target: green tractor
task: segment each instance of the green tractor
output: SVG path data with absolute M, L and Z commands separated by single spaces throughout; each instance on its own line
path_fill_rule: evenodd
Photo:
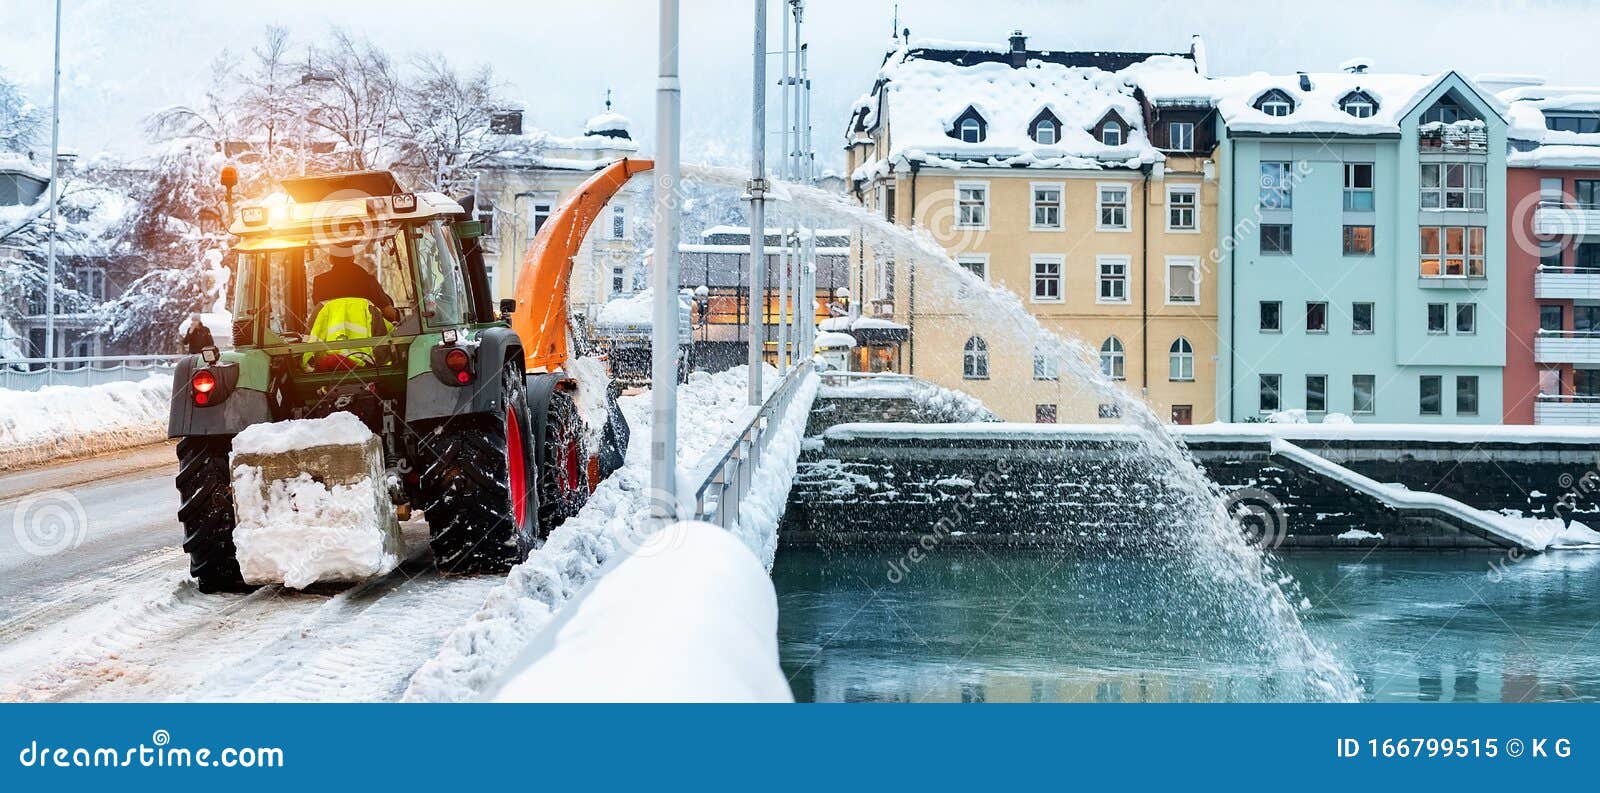
M 444 573 L 504 572 L 524 559 L 546 533 L 581 508 L 596 481 L 621 465 L 628 434 L 609 382 L 581 384 L 559 366 L 529 366 L 532 351 L 545 340 L 524 338 L 511 326 L 519 313 L 566 322 L 565 278 L 559 293 L 531 296 L 540 306 L 493 300 L 471 206 L 437 193 L 403 191 L 389 172 L 370 171 L 285 180 L 282 185 L 290 200 L 241 208 L 230 230 L 237 237 L 231 350 L 206 349 L 180 363 L 175 374 L 168 436 L 178 438 L 180 518 L 193 576 L 202 592 L 248 590 L 236 556 L 230 462 L 234 435 L 253 425 L 351 412 L 380 439 L 388 492 L 399 518 L 420 509 L 426 517 L 435 564 Z M 575 400 L 580 386 L 606 390 L 604 441 L 591 444 Z

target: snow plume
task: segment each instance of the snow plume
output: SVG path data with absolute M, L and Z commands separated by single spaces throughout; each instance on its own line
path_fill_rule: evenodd
M 534 638 L 611 561 L 640 545 L 650 504 L 648 435 L 650 424 L 650 397 L 648 393 L 621 398 L 620 404 L 633 434 L 624 466 L 599 485 L 581 512 L 553 531 L 542 547 L 511 572 L 505 583 L 492 592 L 479 612 L 446 641 L 437 656 L 417 670 L 404 697 L 408 701 L 463 701 L 480 695 L 498 679 Z M 679 390 L 679 458 L 693 461 L 731 441 L 748 420 L 746 367 L 739 367 L 717 374 L 695 373 Z M 780 513 L 795 462 L 793 458 L 816 385 L 814 375 L 799 393 L 755 476 L 752 497 L 747 500 L 737 536 L 767 565 L 771 565 L 776 529 L 775 513 Z M 767 366 L 763 381 L 770 391 L 780 380 L 775 370 Z M 680 486 L 691 491 L 697 485 L 680 471 Z
M 117 382 L 90 387 L 48 386 L 38 391 L 0 390 L 0 469 L 88 455 L 162 441 L 166 436 L 172 381 L 171 375 L 153 375 L 140 382 Z

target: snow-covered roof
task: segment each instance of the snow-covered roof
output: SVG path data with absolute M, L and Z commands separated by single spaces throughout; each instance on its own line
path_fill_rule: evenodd
M 503 140 L 501 151 L 489 158 L 488 167 L 522 168 L 544 168 L 558 170 L 593 171 L 598 170 L 621 158 L 632 156 L 638 152 L 639 146 L 631 139 L 606 135 L 587 135 L 575 137 L 564 137 L 553 135 L 545 131 L 534 129 L 519 135 L 498 136 Z
M 1600 132 L 1585 133 L 1547 128 L 1545 113 L 1600 116 L 1600 87 L 1556 86 L 1532 83 L 1531 77 L 1529 82 L 1500 91 L 1496 96 L 1508 105 L 1508 138 L 1521 143 L 1508 155 L 1507 164 L 1512 167 L 1552 168 L 1600 168 Z
M 867 171 L 883 163 L 916 160 L 943 167 L 976 166 L 1091 169 L 1141 166 L 1163 159 L 1146 135 L 1136 87 L 1147 81 L 1168 96 L 1208 101 L 1192 59 L 1188 54 L 1012 50 L 1008 46 L 922 39 L 902 44 L 888 54 L 871 91 L 857 101 L 848 138 L 854 142 L 875 130 L 885 118 L 891 121 L 890 151 L 878 151 Z M 980 115 L 987 131 L 982 142 L 965 142 L 954 135 L 956 124 L 971 109 Z M 1062 123 L 1055 144 L 1039 144 L 1029 134 L 1034 121 L 1047 111 Z M 1113 112 L 1127 127 L 1120 145 L 1108 146 L 1093 134 L 1094 127 Z M 872 174 L 859 171 L 854 176 L 861 179 Z
M 631 139 L 631 123 L 625 116 L 614 111 L 609 110 L 590 118 L 585 124 L 585 134 L 591 136 L 599 135 Z
M 1216 78 L 1212 80 L 1218 111 L 1230 130 L 1243 132 L 1352 134 L 1356 135 L 1399 134 L 1401 121 L 1421 99 L 1445 78 L 1450 72 L 1429 75 L 1340 71 L 1335 72 L 1279 74 L 1255 73 L 1247 75 Z M 1259 99 L 1274 89 L 1288 96 L 1295 106 L 1287 116 L 1270 116 L 1255 107 Z M 1372 116 L 1365 118 L 1353 117 L 1340 106 L 1343 99 L 1356 92 L 1363 92 L 1377 104 Z
M 40 180 L 49 181 L 49 172 L 48 168 L 37 163 L 25 155 L 0 151 L 0 171 L 23 174 Z

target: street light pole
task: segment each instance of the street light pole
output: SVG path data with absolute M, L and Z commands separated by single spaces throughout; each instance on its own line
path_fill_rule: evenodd
M 779 239 L 778 268 L 778 335 L 776 353 L 778 373 L 782 376 L 787 374 L 788 358 L 787 344 L 789 336 L 788 299 L 790 267 L 787 245 L 788 220 L 786 219 Z M 781 141 L 782 145 L 779 172 L 780 179 L 787 180 L 791 175 L 790 104 L 789 100 L 792 83 L 790 68 L 790 12 L 785 8 L 782 21 L 782 72 L 781 87 L 782 124 Z M 792 7 L 793 0 L 787 0 Z
M 56 358 L 55 325 L 55 293 L 57 262 L 57 207 L 60 195 L 59 182 L 59 158 L 61 51 L 61 36 L 62 0 L 56 0 L 55 13 L 51 149 L 50 164 L 50 196 L 47 265 L 47 278 L 45 286 L 46 326 L 44 358 Z M 48 382 L 52 368 L 50 364 L 46 364 L 46 377 Z
M 765 271 L 765 194 L 767 183 L 765 170 L 766 102 L 767 57 L 766 44 L 768 0 L 755 0 L 752 119 L 752 175 L 748 189 L 750 196 L 750 245 L 749 290 L 747 296 L 748 347 L 747 352 L 748 380 L 748 400 L 750 405 L 760 405 L 763 400 L 762 374 L 765 331 L 764 318 L 766 276 Z
M 677 445 L 676 406 L 678 367 L 679 196 L 680 150 L 679 15 L 679 0 L 660 0 L 657 106 L 655 216 L 656 240 L 653 305 L 651 483 L 655 496 L 650 500 L 652 517 L 663 524 L 677 519 Z

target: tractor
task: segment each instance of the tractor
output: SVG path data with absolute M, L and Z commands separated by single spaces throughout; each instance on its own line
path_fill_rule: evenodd
M 235 236 L 232 350 L 205 349 L 181 361 L 175 373 L 168 436 L 177 438 L 179 510 L 192 575 L 202 592 L 247 591 L 234 548 L 235 509 L 229 471 L 233 436 L 253 425 L 351 412 L 380 439 L 386 486 L 398 517 L 419 509 L 426 519 L 435 563 L 443 574 L 502 572 L 521 562 L 548 532 L 578 510 L 599 480 L 621 466 L 628 430 L 615 401 L 620 389 L 610 382 L 581 383 L 564 369 L 569 355 L 568 285 L 574 253 L 607 201 L 635 174 L 652 168 L 646 159 L 615 162 L 587 181 L 549 218 L 531 244 L 517 277 L 515 299 L 493 301 L 471 199 L 458 201 L 436 192 L 407 192 L 388 171 L 342 173 L 283 180 L 277 200 L 239 207 L 229 231 Z M 591 442 L 576 401 L 582 388 L 605 389 L 606 416 L 600 442 Z

